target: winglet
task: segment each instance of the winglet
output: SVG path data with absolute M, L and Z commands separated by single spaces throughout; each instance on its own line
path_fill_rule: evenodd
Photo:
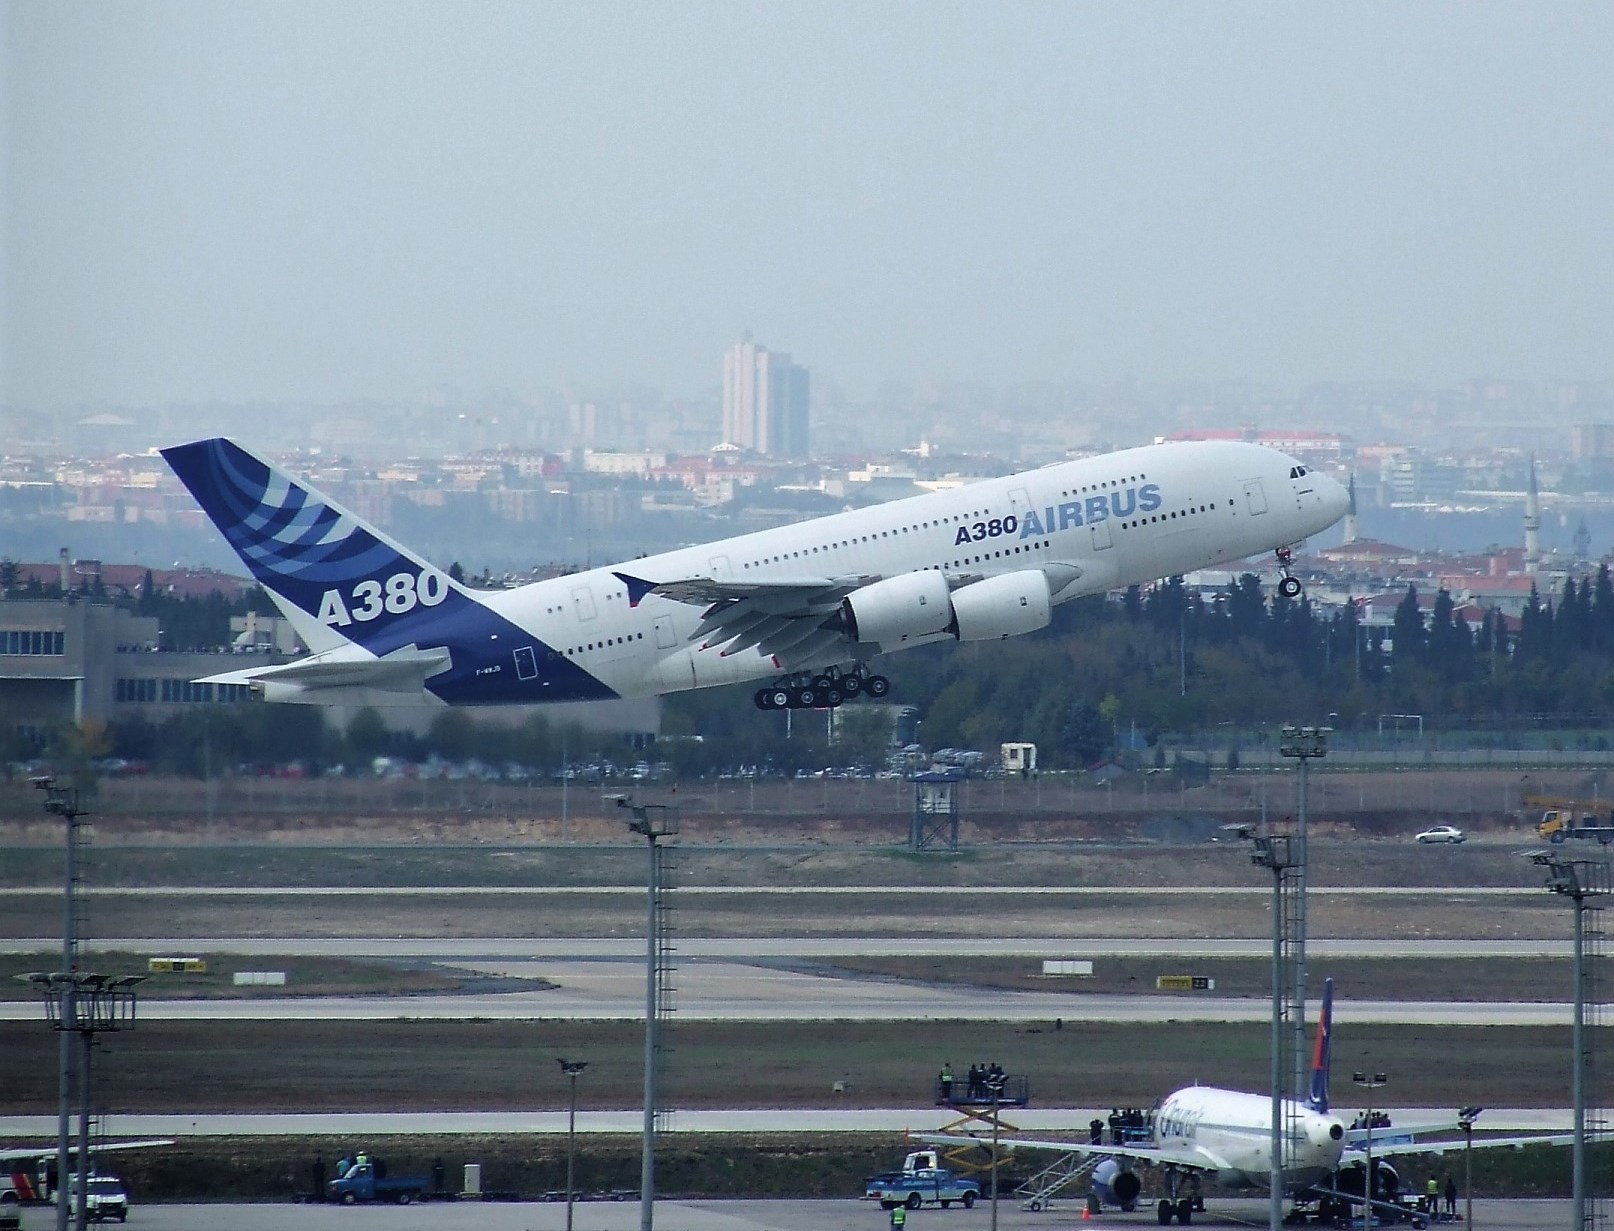
M 1311 1083 L 1308 1105 L 1314 1111 L 1325 1113 L 1329 1110 L 1329 1077 L 1331 1042 L 1333 982 L 1332 978 L 1325 980 L 1314 1050 Z
M 613 575 L 625 585 L 627 589 L 630 608 L 636 608 L 644 597 L 654 589 L 657 583 L 648 581 L 620 572 L 613 572 Z

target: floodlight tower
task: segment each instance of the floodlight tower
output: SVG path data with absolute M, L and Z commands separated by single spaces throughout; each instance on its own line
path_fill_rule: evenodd
M 1530 853 L 1531 862 L 1547 870 L 1546 888 L 1569 899 L 1574 910 L 1573 953 L 1575 992 L 1572 1025 L 1572 1095 L 1574 1106 L 1572 1158 L 1573 1225 L 1577 1231 L 1589 1231 L 1598 1220 L 1589 1213 L 1586 1156 L 1588 1114 L 1586 1097 L 1595 1077 L 1595 1031 L 1586 1031 L 1588 1007 L 1595 1019 L 1601 1019 L 1601 1004 L 1595 975 L 1603 953 L 1602 902 L 1614 889 L 1610 866 L 1605 860 L 1571 859 L 1551 850 Z M 1606 1136 L 1604 1119 L 1596 1117 L 1591 1137 L 1599 1141 Z
M 1269 1229 L 1275 1231 L 1283 1227 L 1284 1165 L 1284 1143 L 1291 1139 L 1285 1112 L 1294 1105 L 1285 1099 L 1285 1082 L 1291 1066 L 1286 1046 L 1294 1036 L 1284 1029 L 1284 1017 L 1289 1004 L 1285 978 L 1292 968 L 1287 947 L 1297 866 L 1293 834 L 1253 834 L 1248 825 L 1231 825 L 1224 828 L 1253 842 L 1252 862 L 1273 872 L 1270 1047 L 1271 1129 L 1269 1204 Z
M 628 795 L 613 796 L 616 805 L 631 811 L 630 831 L 647 839 L 647 959 L 644 1054 L 644 1103 L 641 1164 L 641 1231 L 652 1231 L 654 1203 L 654 1148 L 658 1111 L 662 1018 L 671 1008 L 672 951 L 666 895 L 669 888 L 666 852 L 660 840 L 677 836 L 680 818 L 676 807 L 660 804 L 635 805 Z
M 1304 1098 L 1308 1083 L 1305 1041 L 1305 1010 L 1307 979 L 1306 963 L 1309 770 L 1309 760 L 1326 757 L 1329 727 L 1284 725 L 1280 735 L 1279 755 L 1298 761 L 1298 790 L 1297 825 L 1291 849 L 1293 860 L 1293 922 L 1289 943 L 1292 962 L 1292 974 L 1290 984 L 1294 1074 L 1293 1097 Z
M 569 1082 L 568 1131 L 566 1185 L 567 1202 L 566 1231 L 573 1231 L 573 1220 L 575 1187 L 574 1176 L 575 1148 L 575 1124 L 577 1100 L 577 1080 L 588 1066 L 588 1062 L 558 1058 L 557 1062 Z
M 52 1022 L 60 1032 L 58 1063 L 58 1105 L 57 1186 L 64 1187 L 69 1165 L 73 1076 L 77 1057 L 74 1037 L 77 1027 L 76 977 L 78 963 L 80 855 L 85 834 L 79 818 L 85 814 L 77 787 L 60 784 L 56 778 L 48 775 L 32 778 L 33 787 L 45 793 L 44 811 L 62 817 L 65 822 L 65 843 L 63 921 L 60 995 Z M 57 1198 L 55 1223 L 57 1231 L 66 1231 L 68 1223 L 67 1201 Z M 86 1185 L 80 1184 L 81 1197 Z

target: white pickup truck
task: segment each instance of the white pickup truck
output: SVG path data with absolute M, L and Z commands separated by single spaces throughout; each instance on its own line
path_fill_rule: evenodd
M 938 1205 L 946 1209 L 956 1202 L 970 1209 L 980 1196 L 980 1185 L 974 1181 L 959 1177 L 949 1170 L 938 1165 L 939 1161 L 936 1151 L 919 1151 L 908 1155 L 902 1169 L 880 1173 L 867 1181 L 864 1199 L 878 1201 L 882 1209 L 893 1209 L 902 1206 L 913 1210 L 925 1205 Z

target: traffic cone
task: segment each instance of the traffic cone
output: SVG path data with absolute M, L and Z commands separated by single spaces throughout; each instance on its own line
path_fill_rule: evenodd
M 1090 1209 L 1084 1204 L 1082 1211 L 1082 1221 L 1091 1221 L 1092 1216 Z

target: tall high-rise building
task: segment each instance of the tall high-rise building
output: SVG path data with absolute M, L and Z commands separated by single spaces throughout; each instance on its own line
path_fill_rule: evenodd
M 748 334 L 725 353 L 723 368 L 723 434 L 726 442 L 760 454 L 788 457 L 807 457 L 809 450 L 809 407 L 810 385 L 808 370 L 793 363 L 789 354 L 773 352 L 754 342 Z

